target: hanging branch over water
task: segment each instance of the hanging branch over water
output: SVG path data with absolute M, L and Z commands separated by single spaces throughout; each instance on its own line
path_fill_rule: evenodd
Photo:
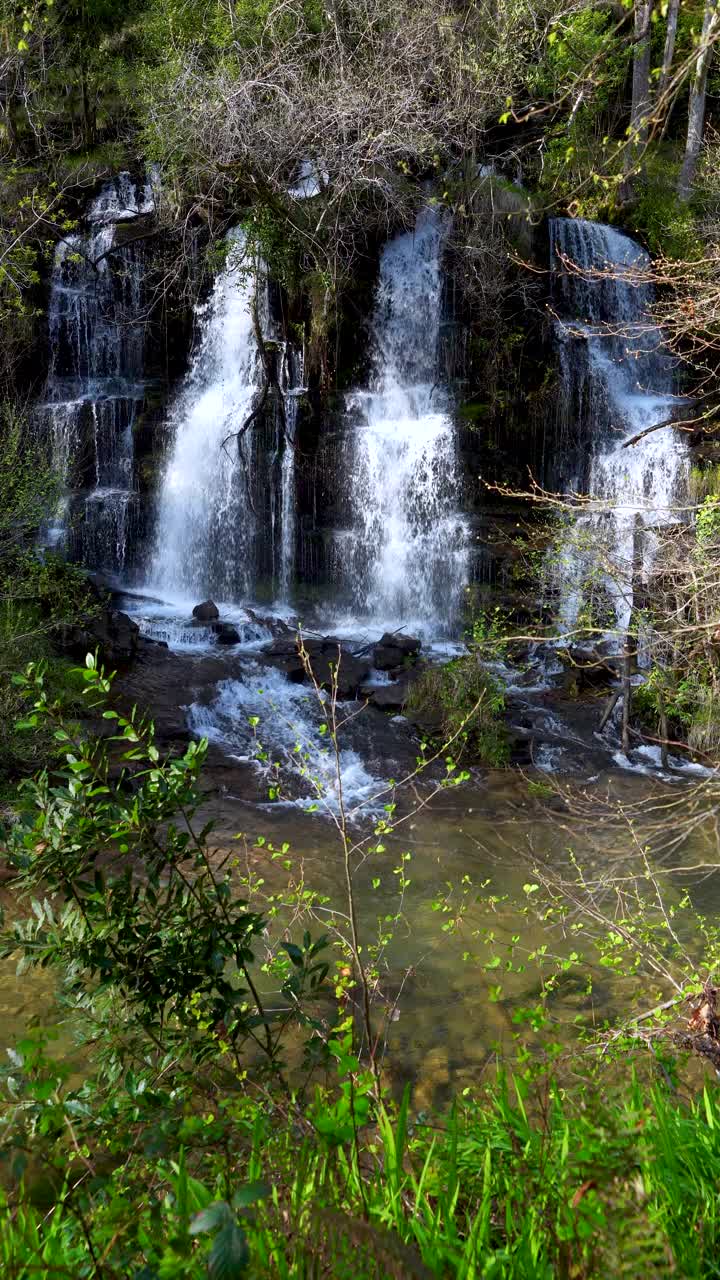
M 623 442 L 621 448 L 626 449 L 637 444 L 654 432 L 667 428 L 673 428 L 690 433 L 700 427 L 706 419 L 703 417 L 681 421 L 670 418 L 646 428 L 629 439 Z

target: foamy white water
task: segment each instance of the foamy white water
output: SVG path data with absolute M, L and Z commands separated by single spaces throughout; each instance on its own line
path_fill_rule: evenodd
M 668 426 L 625 448 L 625 443 L 647 429 L 670 419 L 679 401 L 673 394 L 673 364 L 652 321 L 653 286 L 646 282 L 650 259 L 634 241 L 610 227 L 577 219 L 553 219 L 551 231 L 553 264 L 563 313 L 558 325 L 562 368 L 567 398 L 582 408 L 593 431 L 587 486 L 590 501 L 569 532 L 559 557 L 560 625 L 565 633 L 578 626 L 582 609 L 593 598 L 607 621 L 608 638 L 622 636 L 628 628 L 633 606 L 633 573 L 638 567 L 645 581 L 652 570 L 658 543 L 658 532 L 680 519 L 689 470 L 688 452 L 682 435 Z
M 324 716 L 314 690 L 292 683 L 280 672 L 257 663 L 247 663 L 239 680 L 228 679 L 219 683 L 216 696 L 209 705 L 195 703 L 188 709 L 188 723 L 192 731 L 240 758 L 257 761 L 260 751 L 267 751 L 271 762 L 280 766 L 282 775 L 289 771 L 294 777 L 294 791 L 299 790 L 301 797 L 296 802 L 306 807 L 316 803 L 319 811 L 338 812 L 340 787 L 346 809 L 355 808 L 382 788 L 382 782 L 368 771 L 357 753 L 349 748 L 341 748 L 339 760 L 340 786 L 334 752 L 326 737 L 318 732 Z M 271 781 L 276 777 L 271 765 L 263 762 L 262 766 Z M 255 728 L 249 722 L 255 718 L 258 722 Z
M 447 394 L 439 379 L 439 345 L 442 310 L 441 262 L 444 234 L 443 218 L 430 208 L 419 216 L 415 229 L 388 242 L 381 257 L 380 278 L 371 328 L 373 374 L 370 389 L 353 392 L 346 405 L 354 421 L 347 448 L 346 483 L 352 526 L 340 540 L 338 559 L 351 588 L 357 615 L 384 627 L 404 624 L 425 634 L 451 631 L 459 611 L 468 570 L 467 525 L 461 513 L 461 482 L 454 428 L 448 409 Z
M 265 379 L 252 315 L 255 299 L 262 334 L 272 334 L 264 266 L 247 259 L 244 234 L 237 229 L 229 235 L 227 264 L 217 277 L 209 302 L 198 310 L 200 338 L 191 367 L 169 418 L 172 440 L 159 495 L 154 549 L 146 577 L 150 590 L 172 601 L 212 597 L 235 602 L 251 599 L 261 574 L 273 579 L 281 599 L 287 599 L 294 562 L 296 522 L 294 428 L 299 387 L 291 385 L 296 361 L 286 349 L 279 374 L 285 390 L 286 433 L 281 430 L 279 413 L 273 414 L 270 400 L 254 420 L 249 421 Z
M 236 439 L 230 437 L 245 423 L 260 385 L 259 357 L 253 331 L 251 304 L 256 279 L 244 257 L 244 235 L 235 231 L 229 240 L 227 265 L 217 278 L 210 301 L 200 312 L 201 338 L 190 370 L 171 415 L 173 440 L 160 491 L 155 549 L 147 577 L 165 597 L 202 597 L 213 594 L 232 599 L 248 593 L 252 585 L 252 545 L 257 525 L 247 493 Z

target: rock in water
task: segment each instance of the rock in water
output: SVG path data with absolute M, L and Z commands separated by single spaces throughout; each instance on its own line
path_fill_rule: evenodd
M 303 641 L 314 677 L 320 687 L 330 690 L 336 672 L 338 696 L 342 698 L 354 697 L 360 684 L 367 677 L 371 665 L 368 658 L 359 659 L 341 645 L 339 641 L 330 637 L 316 638 L 304 637 Z M 264 649 L 264 659 L 281 669 L 292 682 L 300 682 L 308 677 L 295 639 L 280 638 Z
M 239 633 L 236 627 L 230 623 L 226 623 L 218 622 L 213 625 L 213 631 L 216 637 L 216 642 L 221 645 L 234 645 L 239 643 L 241 638 Z
M 204 622 L 211 622 L 219 620 L 219 610 L 213 601 L 209 599 L 195 606 L 192 611 L 192 616 L 199 621 Z
M 396 681 L 391 684 L 378 686 L 364 685 L 358 690 L 360 698 L 365 699 L 378 708 L 386 711 L 401 712 L 404 708 L 408 694 L 408 686 L 406 681 Z
M 373 658 L 374 665 L 377 670 L 389 670 L 401 666 L 406 662 L 415 661 L 421 646 L 421 641 L 417 638 L 396 633 L 385 633 L 374 649 Z
M 322 688 L 331 689 L 336 678 L 337 684 L 337 693 L 340 698 L 354 698 L 359 686 L 369 673 L 369 662 L 358 659 L 347 650 L 338 649 L 338 645 L 327 645 L 320 655 L 311 659 L 313 673 L 317 682 Z

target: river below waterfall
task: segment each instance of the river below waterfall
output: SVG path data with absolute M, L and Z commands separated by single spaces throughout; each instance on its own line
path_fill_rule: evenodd
M 474 770 L 465 784 L 438 790 L 445 769 L 437 764 L 397 795 L 399 827 L 383 839 L 384 851 L 360 856 L 355 879 L 362 930 L 370 943 L 391 916 L 400 911 L 390 944 L 383 950 L 375 1009 L 378 1026 L 386 1022 L 394 1084 L 413 1083 L 415 1106 L 442 1105 L 456 1088 L 475 1082 L 499 1052 L 510 1052 L 517 1034 L 532 1048 L 533 1033 L 517 1019 L 540 998 L 539 980 L 524 971 L 524 958 L 546 946 L 553 954 L 569 954 L 577 945 L 528 911 L 524 885 L 532 881 L 535 861 L 563 864 L 570 848 L 588 874 L 597 875 L 628 854 L 628 831 L 611 819 L 608 798 L 636 814 L 641 801 L 650 808 L 654 828 L 647 841 L 661 863 L 667 853 L 664 825 L 671 831 L 680 806 L 692 800 L 693 775 L 677 770 L 674 782 L 659 780 L 649 759 L 634 772 L 614 767 L 605 750 L 590 758 L 578 733 L 573 778 L 555 781 L 547 765 L 521 772 Z M 153 644 L 117 686 L 122 704 L 136 703 L 153 711 L 162 748 L 180 750 L 190 734 L 207 734 L 211 746 L 201 781 L 205 798 L 198 820 L 213 822 L 211 845 L 220 858 L 231 849 L 239 859 L 239 874 L 256 882 L 258 909 L 270 894 L 276 914 L 270 928 L 324 933 L 333 914 L 344 910 L 342 846 L 337 831 L 338 802 L 335 770 L 320 729 L 322 711 L 312 690 L 289 682 L 261 662 L 261 624 L 248 624 L 241 653 L 221 654 L 199 628 L 179 629 L 165 611 L 165 627 L 177 647 L 172 651 Z M 371 836 L 384 803 L 395 796 L 388 785 L 414 770 L 419 742 L 405 719 L 344 702 L 339 713 L 352 716 L 340 735 L 340 767 L 351 835 L 358 844 Z M 595 975 L 591 994 L 582 970 L 575 967 L 552 998 L 551 1010 L 560 1044 L 578 1017 L 596 1022 L 623 1011 L 624 985 L 610 973 Z M 7 1043 L 34 1021 L 43 1025 L 55 1022 L 53 979 L 38 969 L 16 976 L 11 962 L 3 962 L 0 1008 Z M 673 849 L 673 864 L 704 862 L 704 833 L 699 826 L 687 841 Z M 324 895 L 312 921 L 297 915 L 303 886 Z M 706 881 L 697 889 L 705 911 L 720 907 L 720 887 Z M 574 751 L 566 726 L 555 724 L 557 750 Z M 72 1028 L 61 1030 L 60 1049 L 72 1057 Z M 504 969 L 512 937 L 521 940 L 509 970 Z M 402 865 L 407 882 L 400 899 L 398 869 Z M 153 625 L 160 629 L 162 611 L 156 604 Z M 6 892 L 8 915 L 16 909 Z
M 356 875 L 362 929 L 370 942 L 377 937 L 378 923 L 399 909 L 396 869 L 403 854 L 410 853 L 400 919 L 383 957 L 375 1014 L 379 1026 L 390 1012 L 387 1032 L 395 1085 L 414 1084 L 414 1106 L 442 1105 L 456 1089 L 477 1084 L 482 1072 L 499 1052 L 511 1052 L 518 1033 L 532 1050 L 533 1033 L 518 1023 L 518 1011 L 536 1005 L 540 992 L 535 964 L 523 971 L 523 959 L 545 946 L 552 953 L 568 954 L 579 944 L 561 936 L 524 910 L 534 858 L 561 859 L 568 844 L 591 876 L 627 850 L 627 835 L 603 820 L 608 790 L 630 808 L 643 797 L 666 805 L 677 792 L 628 773 L 597 778 L 586 794 L 597 799 L 597 819 L 592 828 L 573 819 L 560 795 L 551 804 L 534 796 L 527 779 L 510 772 L 496 772 L 436 796 L 385 841 L 385 853 L 371 855 Z M 244 869 L 264 885 L 261 892 L 287 896 L 287 880 L 319 890 L 328 898 L 311 927 L 316 937 L 325 931 L 332 910 L 344 907 L 342 851 L 331 821 L 291 805 L 256 806 L 247 799 L 247 775 L 236 763 L 212 757 L 204 778 L 208 794 L 201 816 L 214 822 L 212 841 L 219 855 L 232 848 Z M 575 967 L 550 1001 L 555 1037 L 561 1044 L 579 1016 L 590 1022 L 625 1013 L 623 984 L 608 971 L 600 980 L 595 972 L 592 993 L 588 995 L 584 970 Z M 0 1008 L 5 1045 L 35 1022 L 53 1024 L 53 977 L 37 969 L 16 977 L 12 962 L 2 962 Z M 720 887 L 706 881 L 697 891 L 705 913 L 720 909 Z M 698 831 L 674 859 L 702 862 L 703 837 Z M 288 843 L 291 873 L 267 851 Z M 514 959 L 514 972 L 504 971 L 512 937 L 523 939 Z M 61 1030 L 60 1048 L 72 1055 L 71 1027 Z M 289 922 L 291 938 L 295 908 L 288 907 L 271 928 Z M 360 823 L 354 827 L 358 837 L 372 829 Z
M 560 218 L 550 229 L 560 396 L 583 447 L 556 471 L 569 495 L 583 489 L 589 500 L 571 522 L 552 572 L 542 637 L 513 665 L 488 656 L 487 665 L 504 687 L 516 768 L 502 773 L 473 768 L 463 786 L 442 788 L 443 761 L 414 778 L 421 737 L 402 713 L 345 701 L 337 762 L 323 735 L 327 707 L 313 691 L 268 663 L 265 649 L 279 628 L 331 635 L 361 654 L 388 630 L 417 636 L 430 664 L 463 651 L 464 604 L 480 573 L 451 381 L 442 371 L 442 329 L 449 316 L 442 262 L 449 222 L 431 203 L 381 250 L 373 304 L 363 335 L 367 348 L 364 380 L 339 395 L 320 447 L 308 442 L 304 350 L 280 326 L 266 267 L 251 255 L 240 227 L 227 236 L 223 265 L 195 313 L 196 338 L 185 373 L 167 398 L 151 496 L 136 445 L 148 428 L 143 236 L 127 239 L 123 224 L 152 217 L 158 192 L 153 182 L 136 185 L 123 173 L 95 197 L 82 228 L 57 248 L 49 308 L 51 357 L 45 396 L 37 411 L 65 490 L 46 540 L 111 578 L 117 604 L 137 622 L 146 643 L 116 688 L 120 699 L 152 714 L 161 750 L 181 751 L 191 736 L 209 739 L 204 810 L 219 852 L 236 847 L 265 891 L 284 895 L 289 877 L 327 895 L 314 927 L 343 906 L 343 869 L 336 821 L 343 810 L 356 841 L 367 837 L 393 797 L 392 780 L 413 777 L 397 799 L 402 822 L 377 853 L 359 858 L 356 882 L 366 936 L 399 910 L 399 919 L 381 959 L 377 1009 L 386 1011 L 397 1074 L 415 1083 L 417 1100 L 440 1102 L 513 1042 L 519 1009 L 536 1003 L 539 989 L 518 960 L 504 973 L 503 948 L 515 936 L 527 956 L 546 945 L 565 953 L 571 946 L 525 909 L 534 859 L 564 859 L 569 849 L 590 869 L 622 855 L 628 836 L 609 821 L 608 793 L 628 807 L 654 795 L 672 811 L 680 785 L 689 789 L 705 771 L 676 757 L 660 771 L 659 749 L 648 743 L 623 757 L 614 720 L 599 735 L 600 698 L 580 699 L 566 689 L 558 642 L 571 640 L 591 606 L 610 658 L 631 621 L 636 560 L 644 580 L 651 578 L 659 531 L 681 519 L 688 457 L 671 427 L 630 446 L 635 434 L 672 416 L 675 376 L 651 322 L 652 290 L 630 278 L 649 261 L 636 244 L 611 228 Z M 16 978 L 5 962 L 0 1010 L 7 1036 L 52 1017 L 53 985 L 39 970 Z M 620 985 L 607 973 L 588 994 L 581 973 L 561 986 L 551 1002 L 559 1033 L 578 1016 L 601 1018 L 622 1007 Z M 231 639 L 226 649 L 191 610 L 212 596 Z M 367 669 L 365 690 L 391 684 L 386 671 Z M 289 844 L 289 871 L 267 853 Z M 675 856 L 696 856 L 699 831 Z M 399 867 L 408 881 L 398 906 Z M 277 917 L 293 931 L 291 907 Z M 704 887 L 704 908 L 720 890 Z

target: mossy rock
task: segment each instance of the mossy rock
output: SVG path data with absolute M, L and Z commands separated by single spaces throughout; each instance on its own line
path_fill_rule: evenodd
M 492 417 L 494 412 L 494 407 L 492 403 L 484 401 L 474 400 L 470 400 L 461 405 L 458 410 L 458 415 L 469 424 L 474 424 Z

